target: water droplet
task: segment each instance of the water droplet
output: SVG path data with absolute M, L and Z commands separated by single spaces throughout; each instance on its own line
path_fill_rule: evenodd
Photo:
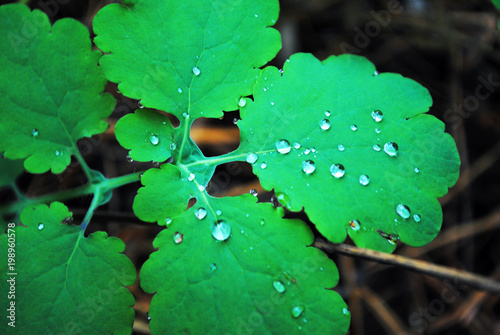
M 175 143 L 171 143 L 170 146 L 170 150 L 172 151 L 176 149 L 176 144 Z
M 275 103 L 273 102 L 270 103 L 273 107 Z
M 419 173 L 420 172 L 419 168 L 415 167 L 414 171 L 415 173 Z
M 348 308 L 344 307 L 342 310 L 343 314 L 347 316 L 351 315 L 350 314 L 350 312 Z
M 291 314 L 293 318 L 299 318 L 300 316 L 304 311 L 304 306 L 302 305 L 297 305 L 293 307 L 291 311 Z
M 193 66 L 192 71 L 195 76 L 199 76 L 201 72 L 201 71 L 198 67 L 194 67 Z
M 189 182 L 190 181 L 193 181 L 195 178 L 196 177 L 194 173 L 190 173 L 188 177 Z
M 242 99 L 241 97 L 238 103 L 238 106 L 242 108 L 245 107 L 247 102 L 245 98 L 242 97 Z
M 388 156 L 393 156 L 393 157 L 397 155 L 399 149 L 397 144 L 393 142 L 387 142 L 384 146 L 384 150 L 386 154 L 390 155 Z
M 287 154 L 291 151 L 291 147 L 289 142 L 288 141 L 284 139 L 280 139 L 275 143 L 275 147 L 277 151 L 281 154 Z
M 340 144 L 338 146 L 338 150 L 341 151 L 341 152 L 345 150 L 345 146 L 344 146 Z
M 239 232 L 242 234 L 246 233 L 245 232 L 243 229 Z
M 134 161 L 130 155 L 127 155 L 126 158 L 127 162 L 133 162 Z
M 375 131 L 377 134 L 380 134 L 381 132 L 380 128 L 376 128 Z
M 373 110 L 371 114 L 372 117 L 375 122 L 380 122 L 382 121 L 384 116 L 382 112 L 379 110 Z
M 172 223 L 172 219 L 170 218 L 166 218 L 165 221 L 166 226 L 168 226 Z
M 413 215 L 414 220 L 418 223 L 419 222 L 421 221 L 421 216 L 417 214 Z
M 360 223 L 357 219 L 349 221 L 349 224 L 352 230 L 357 231 L 361 228 Z
M 326 112 L 325 110 L 325 115 L 326 117 L 330 117 L 331 116 L 331 112 L 327 110 Z
M 374 71 L 373 76 L 378 76 L 379 74 L 379 72 L 378 71 Z
M 364 186 L 366 186 L 370 183 L 370 179 L 368 175 L 364 175 L 364 174 L 359 177 L 359 183 Z
M 182 234 L 178 232 L 176 232 L 173 236 L 174 243 L 177 244 L 178 244 L 182 243 L 183 239 L 183 234 Z
M 306 175 L 310 175 L 311 174 L 315 171 L 316 167 L 314 162 L 311 160 L 307 160 L 302 163 L 302 170 Z
M 221 241 L 227 240 L 230 236 L 231 232 L 231 228 L 229 224 L 222 220 L 218 221 L 212 225 L 211 230 L 212 235 L 216 240 Z
M 299 142 L 295 142 L 293 145 L 294 148 L 296 149 L 300 149 L 301 148 L 301 144 Z
M 309 155 L 311 151 L 310 149 L 306 148 L 304 151 L 305 156 L 306 155 Z
M 396 207 L 396 211 L 402 218 L 407 219 L 410 217 L 411 213 L 410 208 L 403 204 L 398 204 Z
M 44 228 L 44 224 L 43 223 L 39 223 L 38 225 L 38 229 L 41 230 Z
M 56 156 L 61 156 L 62 154 L 62 152 L 58 150 L 56 150 L 55 153 Z
M 265 220 L 263 219 L 261 219 L 260 223 L 262 226 L 265 225 Z
M 182 115 L 185 120 L 186 118 L 186 120 L 190 118 L 190 116 L 188 112 L 184 112 Z
M 354 124 L 353 123 L 350 127 L 351 130 L 353 131 L 357 131 L 358 127 Z
M 153 166 L 155 167 L 159 167 L 160 166 L 160 162 L 154 161 L 152 161 Z
M 251 189 L 250 192 L 250 194 L 256 197 L 258 196 L 258 193 L 256 189 Z
M 267 163 L 263 162 L 260 167 L 262 168 L 260 169 L 266 169 L 267 167 Z
M 238 118 L 233 118 L 233 124 L 235 124 L 235 126 L 238 122 Z
M 377 152 L 381 151 L 381 149 L 380 145 L 376 144 L 374 145 L 372 146 L 374 147 L 372 147 L 374 151 L 378 151 Z
M 249 153 L 246 158 L 246 161 L 251 164 L 254 164 L 258 159 L 258 155 L 254 153 Z
M 319 123 L 319 125 L 321 129 L 321 130 L 325 131 L 330 129 L 331 125 L 329 120 L 327 119 L 322 119 Z
M 178 93 L 182 93 L 183 92 L 182 88 L 178 87 L 180 88 L 177 89 Z
M 205 190 L 205 186 L 201 185 L 198 185 L 198 189 L 200 192 L 204 192 Z
M 149 138 L 150 141 L 152 145 L 156 146 L 157 145 L 158 145 L 160 139 L 159 138 L 157 135 L 151 134 Z
M 37 129 L 32 129 L 31 134 L 33 137 L 37 137 L 39 133 Z
M 217 216 L 221 216 L 222 215 L 222 211 L 219 209 L 217 210 L 215 211 L 217 212 L 215 212 Z
M 138 107 L 141 109 L 145 108 L 144 107 L 144 105 L 140 102 L 138 102 Z
M 286 289 L 285 285 L 280 281 L 273 281 L 273 286 L 277 292 L 282 293 L 284 293 Z
M 330 169 L 332 176 L 334 176 L 336 178 L 342 178 L 345 174 L 345 169 L 343 165 L 341 164 L 333 164 Z
M 213 262 L 210 266 L 210 270 L 213 271 L 215 271 L 217 268 L 216 264 L 214 263 Z

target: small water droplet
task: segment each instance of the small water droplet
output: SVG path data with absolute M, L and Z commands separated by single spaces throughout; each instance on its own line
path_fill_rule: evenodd
M 44 224 L 43 223 L 39 223 L 38 225 L 38 229 L 41 230 L 44 228 Z
M 421 216 L 417 214 L 414 214 L 413 217 L 414 219 L 417 223 L 421 221 Z
M 306 148 L 304 151 L 305 156 L 306 155 L 309 155 L 311 151 L 310 149 Z
M 329 120 L 327 119 L 322 119 L 319 123 L 319 125 L 321 129 L 321 130 L 325 131 L 330 129 L 331 125 Z
M 201 208 L 196 209 L 195 212 L 195 217 L 200 220 L 202 220 L 207 216 L 207 212 L 205 208 L 199 207 Z
M 378 76 L 379 74 L 379 72 L 378 71 L 374 71 L 373 76 Z
M 185 120 L 186 118 L 186 120 L 190 118 L 190 116 L 188 112 L 184 112 L 182 115 Z
M 376 144 L 374 145 L 372 146 L 374 147 L 372 147 L 374 151 L 378 151 L 377 152 L 381 151 L 381 149 L 380 145 Z
M 249 164 L 254 164 L 258 159 L 258 155 L 254 153 L 249 153 L 246 158 L 246 162 L 251 163 Z
M 216 240 L 221 241 L 227 240 L 230 236 L 231 232 L 231 228 L 229 224 L 222 220 L 218 221 L 212 225 L 211 230 L 212 235 Z
M 286 288 L 284 284 L 280 281 L 273 281 L 273 286 L 277 292 L 282 293 L 284 293 L 286 290 Z
M 396 207 L 396 211 L 402 218 L 407 219 L 410 217 L 411 213 L 410 208 L 403 204 L 398 204 Z
M 354 124 L 353 123 L 350 127 L 351 130 L 353 131 L 357 131 L 358 127 Z
M 144 105 L 140 102 L 138 102 L 138 107 L 141 109 L 145 108 L 144 107 Z
M 397 155 L 399 149 L 397 144 L 394 142 L 387 142 L 384 146 L 384 150 L 386 154 L 393 157 Z
M 200 192 L 204 192 L 205 190 L 205 186 L 201 185 L 198 185 L 198 189 Z
M 293 145 L 294 149 L 300 149 L 301 148 L 301 144 L 299 142 L 295 142 Z
M 242 99 L 241 97 L 238 103 L 238 106 L 242 108 L 245 107 L 247 102 L 245 98 L 242 97 Z
M 61 156 L 62 154 L 62 152 L 58 150 L 56 150 L 55 153 L 56 156 Z
M 359 177 L 359 183 L 364 186 L 366 186 L 370 183 L 370 179 L 368 175 L 364 175 L 364 174 Z
M 343 165 L 341 164 L 333 164 L 330 169 L 332 176 L 334 176 L 336 178 L 342 178 L 345 174 L 345 169 Z
M 239 232 L 242 234 L 246 233 L 245 232 L 243 229 Z
M 281 154 L 287 154 L 291 151 L 291 147 L 289 142 L 288 141 L 284 139 L 280 139 L 275 143 L 275 147 L 277 151 Z
M 190 173 L 188 177 L 188 181 L 193 181 L 195 178 L 196 177 L 194 173 Z
M 345 150 L 345 146 L 341 144 L 338 145 L 338 150 L 342 152 L 343 151 Z
M 266 164 L 265 162 L 261 163 L 261 167 L 260 165 L 261 169 L 266 169 L 267 167 L 267 163 Z
M 215 212 L 217 216 L 221 216 L 222 215 L 222 211 L 219 209 L 217 210 L 215 211 L 217 212 Z
M 175 143 L 171 143 L 170 146 L 170 150 L 172 151 L 176 149 L 176 144 Z
M 215 271 L 217 268 L 216 264 L 214 263 L 213 262 L 210 266 L 210 270 L 213 271 Z
M 311 160 L 305 160 L 307 161 L 303 161 L 302 166 L 302 170 L 306 175 L 310 175 L 314 172 L 316 168 L 315 163 Z
M 184 235 L 178 232 L 177 232 L 173 235 L 173 239 L 175 244 L 179 244 L 182 243 L 183 239 L 183 237 Z
M 350 312 L 348 308 L 344 307 L 342 310 L 343 314 L 347 316 L 351 315 L 350 314 Z
M 201 74 L 201 70 L 199 68 L 195 66 L 195 67 L 192 68 L 192 71 L 195 76 L 199 76 Z
M 151 134 L 149 138 L 151 144 L 155 146 L 158 145 L 158 144 L 160 140 L 158 136 L 153 134 Z
M 133 162 L 134 161 L 130 155 L 127 155 L 126 158 L 127 162 Z
M 326 117 L 330 117 L 331 116 L 331 112 L 327 110 L 326 112 L 325 110 L 325 115 Z
M 250 192 L 250 194 L 254 196 L 255 197 L 259 196 L 258 195 L 258 193 L 256 189 L 251 189 Z
M 305 308 L 304 307 L 303 305 L 296 305 L 292 308 L 291 313 L 292 317 L 295 318 L 299 318 L 302 313 L 303 313 Z
M 160 162 L 154 161 L 152 161 L 153 166 L 155 167 L 159 167 L 160 166 Z
M 380 128 L 375 128 L 375 132 L 378 134 L 382 133 L 381 132 Z
M 415 167 L 414 171 L 415 173 L 419 173 L 420 171 L 418 167 Z
M 178 93 L 182 93 L 183 92 L 182 88 L 178 87 L 180 88 L 177 89 Z
M 380 122 L 382 121 L 384 117 L 383 113 L 379 110 L 375 110 L 371 112 L 372 119 L 376 122 Z
M 261 219 L 260 223 L 262 226 L 265 225 L 265 220 L 263 219 Z
M 238 118 L 233 118 L 233 124 L 235 124 L 235 126 L 238 122 Z
M 172 219 L 170 218 L 166 218 L 165 221 L 166 226 L 168 226 L 172 223 Z
M 31 134 L 33 137 L 37 137 L 39 134 L 38 130 L 36 129 L 32 129 Z
M 276 104 L 273 102 L 269 103 L 273 106 Z
M 357 231 L 361 228 L 360 223 L 357 219 L 349 221 L 349 226 L 350 226 L 352 230 Z

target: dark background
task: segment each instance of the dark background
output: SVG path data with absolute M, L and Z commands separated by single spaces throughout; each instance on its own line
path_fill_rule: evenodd
M 333 54 L 352 53 L 363 55 L 375 64 L 379 72 L 396 72 L 413 79 L 429 89 L 434 100 L 430 113 L 445 122 L 447 131 L 455 138 L 462 161 L 461 176 L 456 186 L 442 200 L 444 219 L 442 233 L 430 245 L 420 248 L 409 248 L 401 244 L 394 253 L 500 279 L 500 166 L 499 162 L 500 152 L 500 55 L 497 12 L 488 0 L 437 1 L 415 0 L 282 0 L 280 18 L 276 27 L 282 33 L 283 49 L 270 64 L 281 68 L 284 61 L 294 52 L 310 52 L 322 60 Z M 388 266 L 338 255 L 331 255 L 339 268 L 341 278 L 337 291 L 344 297 L 352 312 L 351 334 L 500 334 L 500 296 L 468 288 L 451 281 L 446 281 Z M 152 240 L 161 228 L 138 221 L 130 210 L 138 184 L 134 184 L 115 190 L 112 200 L 96 212 L 89 230 L 105 230 L 125 241 L 128 255 L 139 269 L 152 251 Z M 113 134 L 113 125 L 123 115 L 137 108 L 137 103 L 117 94 L 115 85 L 110 83 L 107 89 L 117 97 L 118 105 L 110 120 L 111 127 L 105 134 L 81 140 L 78 145 L 90 167 L 100 170 L 108 178 L 150 168 L 152 164 L 125 161 L 127 152 L 117 144 Z M 221 120 L 197 120 L 191 135 L 207 155 L 217 155 L 234 150 L 239 144 L 239 132 L 232 120 L 238 117 L 238 112 L 230 112 Z M 212 182 L 210 193 L 217 196 L 241 194 L 257 188 L 261 202 L 272 200 L 272 193 L 263 191 L 247 163 L 219 166 Z M 73 17 L 89 27 L 96 12 L 106 4 L 119 1 L 35 0 L 27 2 L 30 7 L 43 9 L 53 21 L 65 17 Z M 85 181 L 76 162 L 60 175 L 22 175 L 18 184 L 31 197 L 81 185 Z M 151 296 L 143 293 L 136 283 L 131 289 L 137 300 L 135 334 L 148 334 L 147 313 Z M 76 222 L 84 216 L 91 199 L 83 198 L 66 202 L 74 214 Z M 1 191 L 0 201 L 13 196 L 7 191 Z

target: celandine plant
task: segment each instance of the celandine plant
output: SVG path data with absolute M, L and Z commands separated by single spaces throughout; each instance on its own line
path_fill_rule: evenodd
M 131 334 L 134 298 L 125 287 L 135 282 L 136 269 L 123 253 L 124 243 L 102 231 L 83 236 L 95 209 L 109 200 L 113 189 L 139 180 L 139 173 L 109 179 L 88 167 L 75 145 L 79 139 L 104 132 L 115 102 L 110 94 L 102 93 L 107 80 L 117 83 L 121 94 L 140 101 L 138 110 L 121 118 L 114 129 L 118 141 L 134 160 L 162 162 L 161 166 L 144 172 L 132 209 L 140 220 L 166 226 L 154 240 L 155 251 L 140 270 L 140 283 L 145 292 L 154 293 L 149 312 L 152 334 L 298 334 L 346 334 L 350 319 L 349 308 L 333 289 L 339 280 L 336 266 L 323 252 L 311 246 L 314 237 L 310 228 L 298 219 L 283 219 L 283 208 L 260 202 L 250 194 L 234 197 L 214 198 L 205 191 L 217 165 L 236 161 L 249 162 L 265 190 L 274 190 L 280 203 L 291 211 L 304 211 L 322 235 L 332 243 L 341 243 L 349 236 L 358 246 L 392 253 L 398 242 L 418 247 L 430 242 L 439 232 L 443 215 L 438 201 L 457 180 L 460 160 L 453 139 L 444 132 L 444 124 L 426 113 L 433 102 L 427 90 L 415 82 L 394 73 L 377 73 L 373 64 L 360 56 L 344 55 L 320 61 L 310 54 L 294 54 L 281 69 L 265 65 L 281 48 L 280 34 L 272 27 L 278 18 L 278 0 L 233 1 L 217 0 L 130 0 L 104 7 L 94 18 L 95 45 L 105 53 L 93 49 L 86 27 L 72 19 L 62 19 L 51 26 L 46 14 L 19 4 L 0 6 L 0 152 L 4 153 L 0 186 L 15 186 L 14 179 L 25 168 L 29 173 L 64 172 L 73 155 L 80 163 L 89 183 L 84 187 L 31 200 L 18 192 L 17 202 L 0 208 L 0 214 L 20 213 L 19 224 L 0 237 L 2 249 L 0 266 L 4 274 L 15 273 L 15 299 L 5 299 L 10 283 L 1 280 L 2 311 L 15 304 L 15 328 L 2 321 L 1 334 Z M 198 118 L 220 118 L 225 112 L 239 109 L 241 142 L 237 150 L 218 157 L 205 157 L 190 137 L 191 124 Z M 81 225 L 66 225 L 72 214 L 60 201 L 90 193 L 94 198 Z M 174 128 L 165 112 L 177 117 L 181 124 Z M 7 261 L 6 248 L 15 254 L 15 263 Z M 195 205 L 188 208 L 189 199 L 196 199 Z

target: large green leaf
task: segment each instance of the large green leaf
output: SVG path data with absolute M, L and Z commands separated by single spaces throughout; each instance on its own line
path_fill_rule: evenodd
M 108 80 L 119 83 L 119 91 L 130 98 L 140 99 L 143 106 L 159 109 L 173 114 L 180 118 L 186 117 L 221 117 L 223 110 L 235 110 L 241 96 L 250 95 L 260 68 L 276 55 L 281 45 L 279 32 L 269 27 L 276 22 L 279 9 L 278 0 L 235 1 L 215 0 L 127 0 L 124 5 L 112 4 L 102 9 L 94 18 L 95 44 L 107 54 L 99 62 Z
M 5 313 L 11 302 L 15 302 L 15 328 L 8 325 L 11 320 L 4 319 L 0 326 L 0 334 L 59 334 L 63 332 L 70 334 L 131 334 L 134 317 L 133 305 L 134 301 L 133 296 L 124 286 L 135 283 L 135 269 L 130 260 L 123 254 L 124 248 L 123 242 L 102 232 L 93 233 L 87 238 L 83 237 L 79 226 L 69 225 L 61 223 L 72 215 L 63 204 L 55 202 L 51 206 L 41 205 L 26 208 L 21 215 L 21 223 L 27 227 L 18 226 L 8 231 L 7 235 L 0 236 L 0 244 L 2 251 L 0 270 L 6 275 L 0 283 L 0 288 L 5 295 L 2 299 L 2 309 Z M 7 299 L 7 292 L 12 289 L 6 279 L 15 278 L 15 297 Z M 14 254 L 15 263 L 7 263 L 8 254 Z M 8 247 L 15 249 L 7 253 Z
M 397 239 L 413 246 L 421 246 L 431 241 L 438 233 L 442 220 L 442 212 L 436 197 L 443 196 L 458 178 L 459 158 L 453 139 L 444 132 L 444 124 L 432 116 L 424 114 L 432 103 L 428 90 L 413 81 L 391 73 L 376 74 L 374 65 L 362 57 L 350 55 L 329 58 L 322 62 L 308 54 L 296 54 L 286 62 L 282 73 L 273 67 L 265 68 L 254 90 L 254 101 L 248 99 L 245 107 L 241 109 L 241 145 L 236 154 L 246 155 L 263 187 L 269 190 L 274 188 L 280 201 L 295 212 L 303 208 L 322 234 L 335 243 L 343 242 L 348 234 L 358 246 L 388 251 L 393 251 Z
M 0 119 L 0 152 L 5 152 L 5 157 L 12 159 L 26 159 L 25 166 L 28 171 L 34 173 L 42 173 L 50 170 L 54 173 L 61 173 L 71 161 L 71 155 L 77 151 L 76 140 L 103 132 L 107 127 L 107 123 L 103 120 L 112 112 L 115 102 L 110 94 L 101 94 L 106 83 L 97 65 L 101 52 L 91 50 L 91 43 L 87 28 L 76 20 L 68 19 L 59 20 L 51 27 L 47 15 L 37 10 L 31 12 L 27 6 L 14 4 L 0 7 L 0 75 Z
M 150 308 L 150 327 L 152 334 L 346 334 L 351 316 L 346 305 L 337 293 L 329 289 L 337 284 L 338 274 L 335 265 L 318 249 L 309 246 L 313 241 L 313 232 L 300 220 L 282 220 L 283 210 L 274 208 L 268 204 L 256 204 L 256 199 L 248 194 L 240 197 L 219 199 L 207 197 L 173 220 L 168 229 L 162 231 L 155 240 L 154 246 L 160 250 L 152 254 L 141 270 L 141 286 L 149 293 L 155 293 Z

